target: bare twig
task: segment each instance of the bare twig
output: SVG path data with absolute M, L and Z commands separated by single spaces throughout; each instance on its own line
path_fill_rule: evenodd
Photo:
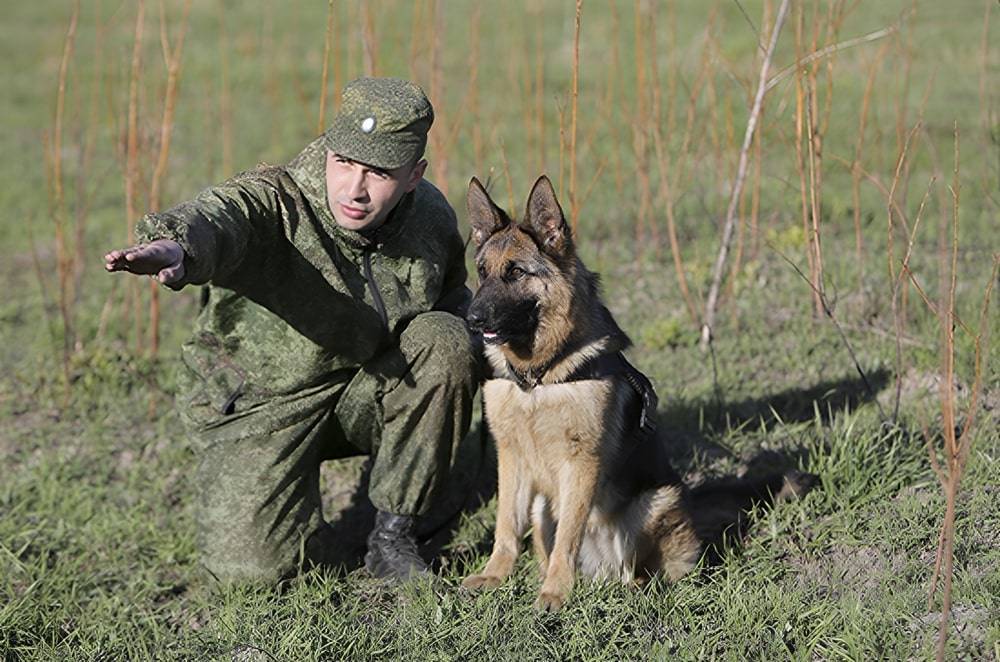
M 233 173 L 233 120 L 232 103 L 229 80 L 229 46 L 226 28 L 226 13 L 225 0 L 219 0 L 218 7 L 219 29 L 219 59 L 220 71 L 219 118 L 222 147 L 222 171 L 224 177 L 230 177 Z M 271 88 L 274 77 L 269 75 L 266 87 Z M 268 96 L 272 101 L 277 94 L 276 91 Z M 271 45 L 269 36 L 264 44 Z
M 322 133 L 325 128 L 325 122 L 329 61 L 334 23 L 334 7 L 333 0 L 328 0 L 327 17 L 324 45 L 321 79 L 320 96 L 316 132 L 318 134 Z
M 863 36 L 828 46 L 806 56 L 782 70 L 767 82 L 764 91 L 768 92 L 801 67 L 814 61 L 852 47 L 879 40 L 888 36 L 899 30 L 902 20 L 893 25 L 873 32 Z
M 508 193 L 508 202 L 509 200 L 508 210 L 513 212 L 514 208 L 514 197 L 512 180 L 510 172 L 509 164 L 503 139 L 497 139 L 494 134 L 494 138 L 497 142 L 500 149 L 501 156 L 504 175 Z
M 138 91 L 142 65 L 141 59 L 145 9 L 144 0 L 138 0 L 131 64 L 129 91 L 127 128 L 127 144 L 125 178 L 125 196 L 127 237 L 128 245 L 135 245 L 135 223 L 138 212 L 137 196 L 139 185 L 139 180 Z M 134 319 L 137 350 L 141 350 L 142 340 L 142 317 L 140 309 L 138 282 L 132 279 L 129 283 L 129 297 Z
M 182 55 L 186 30 L 191 7 L 191 0 L 186 0 L 183 9 L 183 14 L 175 45 L 171 48 L 167 35 L 167 23 L 164 6 L 162 0 L 160 4 L 161 38 L 167 70 L 167 82 L 165 92 L 163 113 L 161 121 L 159 150 L 151 181 L 148 205 L 151 211 L 159 211 L 162 185 L 168 163 L 177 93 L 180 77 Z M 160 313 L 158 284 L 152 280 L 150 287 L 149 351 L 154 356 L 158 353 L 159 343 L 159 323 Z
M 861 366 L 853 347 L 836 317 L 824 294 L 816 284 L 812 282 L 792 260 L 771 243 L 767 242 L 768 247 L 773 250 L 793 268 L 796 272 L 810 287 L 815 294 L 820 298 L 824 313 L 833 324 L 846 348 L 859 375 L 871 399 L 875 404 L 883 421 L 888 421 L 876 395 L 875 391 Z
M 920 221 L 936 177 L 932 176 L 920 204 L 907 245 L 907 249 L 902 262 L 902 267 L 893 284 L 893 300 L 897 299 L 902 283 L 904 273 L 909 273 L 909 264 Z M 901 402 L 903 365 L 902 352 L 902 339 L 904 330 L 901 322 L 898 318 L 894 320 L 896 356 L 896 390 L 892 418 L 893 422 L 898 419 Z
M 445 16 L 441 0 L 432 0 L 432 17 L 428 24 L 430 33 L 427 37 L 431 45 L 430 95 L 432 99 L 442 99 L 444 95 L 444 85 L 443 42 L 445 38 Z M 445 147 L 444 140 L 445 133 L 441 129 L 430 132 L 430 137 L 434 160 L 435 182 L 445 196 L 448 196 L 448 152 Z M 443 112 L 443 104 L 439 103 L 435 109 L 438 123 L 443 128 L 447 128 L 450 116 Z
M 739 159 L 737 175 L 728 206 L 719 253 L 715 263 L 713 279 L 706 304 L 701 339 L 701 346 L 704 351 L 711 342 L 718 298 L 736 218 L 736 209 L 746 176 L 749 151 L 759 116 L 765 92 L 765 82 L 780 31 L 788 12 L 789 0 L 782 0 L 771 34 L 767 52 L 762 62 L 757 91 L 748 121 Z
M 855 232 L 856 255 L 863 274 L 864 264 L 862 257 L 863 248 L 861 232 L 861 207 L 860 192 L 861 166 L 867 120 L 876 74 L 886 51 L 886 43 L 879 49 L 870 67 L 862 100 L 853 161 L 851 165 L 852 183 L 852 195 Z
M 581 27 L 582 7 L 582 0 L 576 0 L 572 74 L 570 147 L 569 154 L 570 167 L 569 190 L 571 226 L 573 233 L 577 231 L 579 215 L 579 201 L 577 197 L 576 171 L 577 149 L 577 119 L 579 88 L 579 47 Z
M 658 166 L 659 187 L 667 222 L 667 233 L 679 288 L 687 310 L 694 325 L 698 324 L 698 316 L 695 302 L 690 293 L 677 234 L 673 192 L 669 175 L 672 165 L 668 159 L 669 150 L 665 147 L 664 130 L 660 121 L 661 113 L 662 93 L 657 58 L 653 57 L 651 61 L 651 71 L 653 87 L 653 115 L 652 128 L 655 154 Z M 650 32 L 651 52 L 657 53 L 655 25 L 655 20 L 650 22 Z M 673 118 L 672 103 L 665 134 L 670 135 Z M 669 93 L 668 98 L 674 98 Z
M 821 242 L 820 219 L 821 211 L 820 201 L 821 193 L 821 165 L 817 145 L 820 140 L 814 110 L 816 105 L 815 88 L 815 80 L 811 79 L 806 89 L 805 115 L 807 134 L 807 158 L 809 182 L 809 217 L 811 221 L 808 243 L 813 255 L 814 281 L 820 293 L 824 290 L 824 275 Z M 817 293 L 817 299 L 821 298 Z
M 766 49 L 761 40 L 761 36 L 757 28 L 743 6 L 740 0 L 734 0 L 734 2 L 737 6 L 743 17 L 755 35 L 758 43 L 758 48 L 762 55 L 766 55 Z
M 982 341 L 986 331 L 986 323 L 992 290 L 1000 269 L 1000 255 L 995 255 L 991 276 L 984 293 L 978 329 L 974 337 L 974 373 L 970 399 L 961 431 L 957 431 L 954 381 L 955 377 L 955 363 L 954 359 L 956 316 L 955 311 L 957 276 L 960 194 L 960 170 L 959 129 L 956 121 L 954 131 L 954 173 L 950 190 L 953 202 L 950 252 L 941 245 L 940 254 L 947 289 L 935 310 L 941 327 L 941 344 L 942 370 L 940 392 L 943 461 L 938 462 L 931 434 L 924 430 L 932 465 L 941 480 L 945 501 L 945 513 L 942 521 L 932 578 L 928 605 L 932 604 L 939 578 L 943 577 L 941 613 L 936 660 L 944 660 L 951 615 L 956 503 L 959 488 L 972 444 L 971 432 L 978 406 L 978 400 L 982 387 Z
M 362 23 L 362 36 L 365 66 L 365 72 L 367 76 L 375 76 L 379 75 L 377 56 L 377 41 L 371 3 L 361 3 Z M 436 7 L 434 11 L 439 12 L 439 8 Z
M 650 226 L 651 234 L 655 234 L 655 224 L 650 222 L 652 193 L 652 189 L 650 184 L 647 133 L 649 125 L 649 112 L 646 94 L 648 83 L 645 57 L 649 46 L 645 42 L 647 18 L 644 14 L 642 2 L 636 0 L 634 4 L 633 23 L 636 45 L 634 57 L 636 81 L 635 104 L 635 118 L 631 125 L 633 150 L 635 159 L 635 174 L 639 188 L 639 207 L 635 224 L 636 260 L 641 260 L 643 256 L 643 248 L 649 241 L 645 236 L 645 227 Z
M 55 223 L 55 232 L 58 280 L 58 301 L 63 324 L 63 345 L 62 360 L 65 385 L 69 384 L 69 363 L 70 353 L 74 343 L 74 323 L 70 303 L 70 294 L 72 267 L 65 240 L 66 208 L 63 187 L 62 158 L 62 127 L 64 115 L 66 83 L 70 61 L 74 53 L 75 39 L 80 10 L 79 0 L 74 3 L 69 25 L 64 41 L 64 46 L 59 71 L 51 157 L 51 176 L 53 195 L 53 212 Z

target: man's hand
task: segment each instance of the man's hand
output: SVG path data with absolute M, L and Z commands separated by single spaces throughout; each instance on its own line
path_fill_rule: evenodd
M 184 252 L 179 243 L 168 239 L 160 239 L 147 244 L 142 244 L 125 249 L 113 250 L 104 256 L 106 271 L 124 271 L 136 274 L 150 275 L 164 285 L 180 281 L 184 277 L 185 271 L 183 262 Z

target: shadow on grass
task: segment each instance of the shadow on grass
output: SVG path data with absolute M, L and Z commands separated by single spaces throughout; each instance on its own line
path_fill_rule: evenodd
M 876 394 L 888 384 L 890 375 L 884 368 L 867 375 L 869 387 L 860 377 L 824 381 L 809 387 L 787 389 L 767 396 L 720 404 L 703 405 L 680 402 L 669 403 L 657 413 L 668 445 L 671 461 L 676 470 L 690 477 L 700 472 L 699 459 L 732 455 L 732 451 L 717 442 L 718 437 L 747 426 L 770 427 L 776 424 L 812 421 L 818 416 L 824 425 L 839 413 L 857 408 L 872 401 Z M 800 446 L 776 450 L 762 449 L 747 458 L 738 458 L 741 466 L 738 473 L 695 482 L 689 494 L 689 508 L 698 534 L 705 546 L 707 565 L 720 562 L 725 549 L 739 544 L 744 539 L 751 521 L 748 515 L 753 510 L 766 510 L 779 501 L 801 497 L 815 486 L 818 477 L 797 470 L 807 459 L 807 450 Z
M 788 389 L 771 395 L 722 404 L 669 402 L 658 410 L 660 426 L 669 447 L 668 454 L 675 469 L 682 474 L 698 473 L 698 458 L 728 456 L 732 452 L 715 441 L 721 435 L 745 425 L 789 423 L 813 420 L 817 413 L 824 423 L 838 413 L 871 402 L 872 396 L 860 377 L 825 381 L 809 387 Z M 705 542 L 707 563 L 718 562 L 723 548 L 740 542 L 749 524 L 748 513 L 753 509 L 769 508 L 774 502 L 801 495 L 811 489 L 817 477 L 794 470 L 807 456 L 803 448 L 761 451 L 742 461 L 740 474 L 696 481 L 689 494 L 689 507 L 700 538 Z M 438 567 L 460 562 L 456 556 L 479 556 L 489 552 L 492 544 L 491 531 L 469 548 L 456 552 L 450 546 L 463 513 L 474 513 L 495 494 L 496 485 L 495 451 L 480 422 L 476 422 L 463 445 L 465 452 L 445 497 L 417 526 L 422 554 Z M 335 513 L 327 513 L 338 546 L 329 564 L 348 571 L 362 566 L 366 539 L 373 525 L 375 510 L 367 496 L 371 462 L 367 463 L 347 506 Z M 876 393 L 889 382 L 889 372 L 883 369 L 867 376 Z
M 731 455 L 730 451 L 716 441 L 731 431 L 747 427 L 755 430 L 762 426 L 769 428 L 775 424 L 812 421 L 818 415 L 821 422 L 825 424 L 838 414 L 873 401 L 874 396 L 860 377 L 824 381 L 808 387 L 788 389 L 759 398 L 751 398 L 730 402 L 687 402 L 662 398 L 658 416 L 660 427 L 669 446 L 670 458 L 676 470 L 683 474 L 688 472 L 698 456 Z M 800 448 L 778 452 L 763 452 L 749 462 L 751 467 L 781 471 L 798 464 L 804 456 Z M 889 383 L 890 373 L 883 367 L 866 376 L 875 395 Z

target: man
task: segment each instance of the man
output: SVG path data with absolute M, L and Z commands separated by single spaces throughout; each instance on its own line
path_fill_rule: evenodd
M 320 511 L 319 464 L 324 460 L 366 453 L 373 455 L 369 496 L 378 511 L 364 562 L 375 576 L 401 579 L 429 570 L 415 548 L 414 519 L 427 512 L 447 476 L 455 449 L 469 428 L 477 365 L 462 317 L 469 302 L 463 245 L 453 210 L 440 192 L 422 177 L 428 163 L 422 158 L 434 109 L 419 87 L 403 80 L 365 78 L 346 85 L 340 111 L 329 129 L 284 167 L 258 167 L 166 211 L 145 216 L 138 227 L 141 244 L 105 255 L 106 270 L 148 274 L 175 291 L 189 284 L 206 284 L 195 332 L 185 344 L 178 407 L 200 459 L 196 474 L 198 539 L 205 566 L 220 579 L 277 578 L 293 570 L 301 558 L 321 562 L 336 542 Z

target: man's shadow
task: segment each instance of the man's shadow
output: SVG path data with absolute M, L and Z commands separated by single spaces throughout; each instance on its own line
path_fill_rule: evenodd
M 809 421 L 818 415 L 825 423 L 838 413 L 871 402 L 875 394 L 889 383 L 889 371 L 880 369 L 867 376 L 871 391 L 860 377 L 824 381 L 809 387 L 787 389 L 767 396 L 728 403 L 695 403 L 669 400 L 658 409 L 659 422 L 673 467 L 681 476 L 697 474 L 699 458 L 732 454 L 713 440 L 726 431 L 747 424 Z M 742 541 L 751 522 L 749 512 L 769 508 L 776 502 L 801 496 L 814 487 L 817 477 L 797 470 L 808 457 L 802 446 L 778 450 L 763 450 L 741 460 L 738 473 L 693 481 L 688 494 L 688 506 L 697 532 L 704 545 L 706 561 L 711 565 L 720 561 L 724 549 Z M 461 559 L 488 553 L 492 545 L 492 529 L 470 548 L 456 549 L 451 545 L 463 514 L 473 514 L 492 498 L 496 489 L 496 455 L 487 431 L 479 420 L 466 437 L 466 457 L 479 457 L 455 469 L 456 482 L 447 489 L 446 502 L 437 504 L 428 517 L 420 519 L 417 532 L 423 556 L 438 567 L 462 563 Z M 339 545 L 330 563 L 347 571 L 362 565 L 366 538 L 373 525 L 375 510 L 367 498 L 370 464 L 368 460 L 346 506 L 327 515 Z

